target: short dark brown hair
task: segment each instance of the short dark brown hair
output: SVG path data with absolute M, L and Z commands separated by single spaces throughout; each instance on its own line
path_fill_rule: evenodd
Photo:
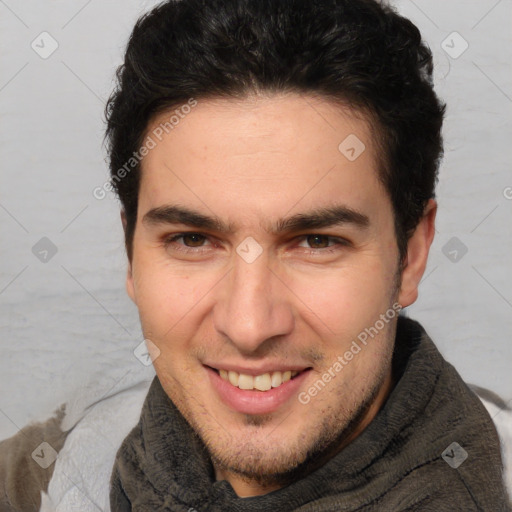
M 136 222 L 141 165 L 137 165 L 119 180 L 119 172 L 141 146 L 149 124 L 155 115 L 185 103 L 191 99 L 242 97 L 252 92 L 294 92 L 318 95 L 359 109 L 373 119 L 378 145 L 382 152 L 379 176 L 391 199 L 394 212 L 396 237 L 401 259 L 405 255 L 409 238 L 422 216 L 428 199 L 434 197 L 439 163 L 443 152 L 441 130 L 445 107 L 436 96 L 432 82 L 432 55 L 415 25 L 381 2 L 369 0 L 170 0 L 158 6 L 137 21 L 127 46 L 124 62 L 117 71 L 117 86 L 106 106 L 107 129 L 106 134 L 112 185 L 119 197 L 126 217 L 125 239 L 128 256 L 131 261 L 133 238 Z

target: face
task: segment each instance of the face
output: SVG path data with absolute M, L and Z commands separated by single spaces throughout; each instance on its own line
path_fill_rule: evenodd
M 166 134 L 159 126 L 170 114 L 155 119 L 147 131 L 156 144 L 143 160 L 138 213 L 127 285 L 128 292 L 138 307 L 144 335 L 157 348 L 154 366 L 163 388 L 208 447 L 219 475 L 238 475 L 270 487 L 312 455 L 347 440 L 354 432 L 354 420 L 360 431 L 383 400 L 391 380 L 390 365 L 396 322 L 397 302 L 410 302 L 411 292 L 397 286 L 398 256 L 391 202 L 377 175 L 377 153 L 368 123 L 354 112 L 322 99 L 295 95 L 277 95 L 236 100 L 202 100 Z

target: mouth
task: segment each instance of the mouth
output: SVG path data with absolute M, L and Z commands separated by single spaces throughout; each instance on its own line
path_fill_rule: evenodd
M 237 372 L 232 370 L 219 369 L 211 368 L 219 374 L 222 379 L 230 383 L 230 384 L 243 390 L 256 390 L 265 392 L 278 387 L 294 378 L 300 373 L 307 370 L 307 369 L 299 371 L 295 370 L 291 371 L 292 370 L 281 371 L 277 370 L 270 372 L 268 372 L 255 376 Z
M 312 368 L 274 370 L 255 375 L 232 370 L 215 368 L 208 365 L 204 365 L 213 388 L 222 402 L 234 411 L 246 414 L 266 414 L 275 412 L 286 405 L 292 405 Z

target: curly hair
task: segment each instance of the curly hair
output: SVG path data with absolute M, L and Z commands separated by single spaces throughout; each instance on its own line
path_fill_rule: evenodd
M 250 93 L 264 91 L 268 93 L 290 92 L 313 94 L 357 109 L 370 119 L 379 151 L 379 178 L 387 190 L 393 206 L 397 244 L 401 260 L 405 256 L 408 240 L 422 217 L 427 201 L 434 197 L 439 165 L 443 150 L 441 131 L 445 107 L 433 91 L 431 51 L 422 40 L 418 28 L 389 6 L 374 0 L 169 0 L 138 19 L 129 40 L 123 64 L 118 68 L 116 88 L 109 99 L 105 111 L 107 122 L 106 138 L 112 186 L 119 197 L 126 217 L 125 240 L 128 256 L 131 261 L 140 179 L 140 162 L 120 180 L 118 172 L 141 145 L 150 121 L 157 115 L 195 98 L 242 98 Z

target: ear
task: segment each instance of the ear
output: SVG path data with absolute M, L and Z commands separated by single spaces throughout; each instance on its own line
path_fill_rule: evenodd
M 418 296 L 418 287 L 426 267 L 429 251 L 434 237 L 435 229 L 435 220 L 437 209 L 437 203 L 431 198 L 425 208 L 423 216 L 408 242 L 407 248 L 407 252 L 402 273 L 401 285 L 399 295 L 399 302 L 404 308 L 415 302 Z
M 135 304 L 136 302 L 135 295 L 135 291 L 133 279 L 132 268 L 132 263 L 129 259 L 128 263 L 126 279 L 125 284 L 126 290 L 128 295 Z M 127 220 L 126 219 L 126 214 L 124 210 L 121 210 L 121 218 L 124 232 L 126 233 Z

